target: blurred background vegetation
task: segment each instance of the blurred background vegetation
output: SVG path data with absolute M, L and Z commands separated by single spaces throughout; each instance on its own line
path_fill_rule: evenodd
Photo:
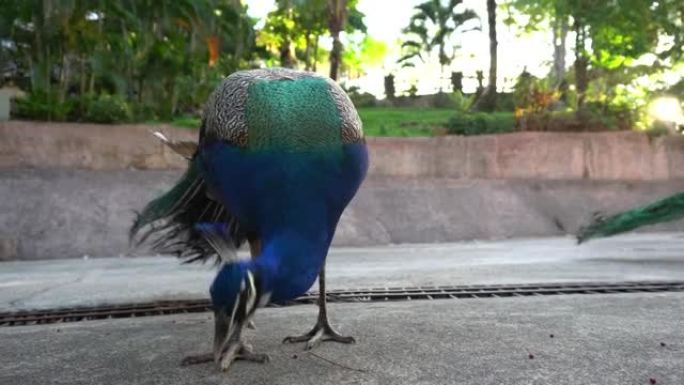
M 325 73 L 340 82 L 358 107 L 368 135 L 390 136 L 465 135 L 500 133 L 523 130 L 552 131 L 593 131 L 643 129 L 666 133 L 684 125 L 681 108 L 684 91 L 684 1 L 678 0 L 486 0 L 486 14 L 479 15 L 467 6 L 468 0 L 417 0 L 394 47 L 369 35 L 367 22 L 357 0 L 278 0 L 262 20 L 248 15 L 249 0 L 4 0 L 0 2 L 0 87 L 18 90 L 12 113 L 18 119 L 108 123 L 145 122 L 167 122 L 186 127 L 197 127 L 204 101 L 223 77 L 237 70 L 258 67 L 281 66 Z M 512 87 L 503 87 L 497 68 L 517 58 L 499 55 L 501 24 L 521 35 L 542 30 L 553 44 L 552 56 L 538 60 L 550 62 L 550 70 L 546 76 L 535 76 L 525 70 L 519 74 Z M 466 93 L 462 83 L 468 75 L 454 69 L 459 47 L 453 40 L 466 33 L 486 34 L 489 42 L 489 65 L 476 71 L 477 88 Z M 440 84 L 436 93 L 419 94 L 416 82 L 400 91 L 395 78 L 403 68 L 417 68 L 430 61 L 438 63 Z M 372 65 L 386 70 L 380 96 L 346 81 L 361 77 Z M 393 49 L 400 52 L 395 70 L 381 65 Z

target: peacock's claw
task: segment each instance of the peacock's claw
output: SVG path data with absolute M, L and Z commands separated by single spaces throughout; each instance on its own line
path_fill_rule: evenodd
M 348 344 L 354 344 L 356 341 L 354 337 L 341 335 L 332 328 L 328 322 L 320 322 L 319 320 L 312 330 L 305 334 L 300 336 L 289 336 L 284 339 L 282 343 L 293 343 L 306 342 L 305 349 L 310 350 L 317 346 L 324 341 L 331 341 Z
M 264 353 L 255 353 L 252 348 L 250 344 L 243 343 L 241 348 L 238 353 L 236 360 L 241 360 L 254 362 L 261 363 L 265 363 L 270 361 L 270 357 Z
M 227 349 L 217 362 L 222 370 L 226 371 L 234 361 L 239 360 L 261 363 L 267 363 L 271 358 L 266 354 L 258 353 L 254 353 L 252 346 L 246 343 L 240 343 L 235 347 Z M 186 366 L 205 363 L 215 361 L 215 357 L 213 353 L 209 353 L 205 354 L 193 355 L 184 358 L 181 362 L 181 366 Z
M 250 344 L 240 343 L 228 348 L 217 361 L 219 366 L 222 371 L 227 371 L 233 362 L 237 360 L 252 361 L 250 362 L 265 363 L 271 360 L 267 354 L 258 353 L 254 353 Z
M 208 353 L 204 354 L 192 355 L 184 357 L 182 361 L 181 362 L 181 366 L 187 366 L 205 363 L 214 361 L 214 357 L 213 353 Z

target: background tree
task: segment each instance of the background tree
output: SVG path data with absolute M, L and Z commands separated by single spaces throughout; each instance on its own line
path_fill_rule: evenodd
M 320 37 L 326 33 L 327 29 L 327 0 L 295 0 L 295 6 L 296 12 L 295 21 L 297 26 L 299 26 L 305 45 L 303 53 L 303 59 L 305 66 L 305 70 L 316 71 L 319 55 L 319 45 Z
M 488 77 L 488 86 L 475 102 L 472 108 L 473 110 L 486 111 L 494 111 L 497 106 L 497 46 L 498 48 L 496 25 L 497 20 L 496 15 L 496 0 L 487 0 L 488 26 L 490 63 Z
M 0 3 L 0 37 L 3 41 L 0 67 L 10 66 L 17 69 L 13 75 L 22 88 L 30 91 L 30 99 L 21 106 L 38 117 L 49 119 L 83 119 L 92 103 L 102 95 L 111 94 L 117 106 L 131 105 L 141 119 L 168 118 L 172 115 L 197 110 L 223 74 L 245 66 L 255 57 L 253 21 L 246 15 L 246 8 L 237 0 L 122 0 L 118 2 L 74 0 L 6 0 Z
M 464 25 L 469 21 L 478 19 L 476 13 L 469 9 L 458 12 L 456 8 L 463 0 L 449 0 L 446 4 L 439 0 L 429 0 L 416 6 L 414 14 L 411 18 L 408 26 L 402 32 L 410 36 L 402 45 L 406 52 L 398 61 L 405 66 L 414 66 L 413 59 L 418 58 L 424 62 L 423 53 L 430 55 L 436 48 L 443 77 L 445 67 L 452 63 L 455 51 L 448 52 L 447 48 L 450 43 L 452 35 L 456 32 L 465 32 Z
M 385 43 L 362 33 L 358 34 L 351 33 L 347 35 L 346 44 L 342 57 L 342 61 L 340 67 L 340 73 L 349 78 L 356 78 L 364 74 L 364 68 L 368 66 L 376 66 L 381 65 L 387 52 L 387 47 Z
M 328 10 L 329 16 L 328 21 L 330 34 L 333 40 L 332 48 L 330 54 L 330 71 L 329 75 L 332 80 L 337 80 L 341 58 L 343 46 L 340 40 L 340 32 L 344 29 L 347 19 L 347 0 L 328 0 Z
M 529 22 L 524 26 L 528 29 L 536 29 L 544 19 L 554 19 L 559 28 L 556 36 L 562 39 L 568 20 L 575 35 L 574 79 L 577 96 L 576 108 L 580 109 L 584 106 L 588 89 L 591 82 L 600 76 L 608 76 L 612 73 L 623 72 L 637 59 L 647 53 L 655 53 L 660 61 L 661 66 L 650 66 L 654 71 L 664 66 L 665 61 L 679 60 L 683 55 L 684 30 L 681 25 L 684 14 L 684 3 L 678 0 L 667 0 L 655 2 L 644 0 L 618 0 L 607 2 L 600 2 L 589 0 L 513 0 L 510 4 L 515 9 L 529 16 Z M 658 50 L 659 42 L 665 37 L 671 38 L 674 43 L 662 51 Z M 563 55 L 560 41 L 556 50 L 558 56 Z M 562 64 L 560 60 L 554 60 L 559 68 Z M 561 81 L 557 76 L 556 83 L 561 85 Z M 561 71 L 557 71 L 556 75 L 561 75 Z M 629 80 L 622 78 L 623 83 Z

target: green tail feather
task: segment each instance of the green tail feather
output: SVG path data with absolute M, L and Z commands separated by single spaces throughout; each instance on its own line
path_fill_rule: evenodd
M 174 254 L 188 262 L 203 261 L 217 256 L 217 261 L 230 254 L 245 241 L 247 236 L 240 227 L 237 221 L 225 207 L 218 201 L 211 198 L 201 171 L 198 158 L 194 157 L 190 162 L 188 169 L 178 182 L 166 193 L 148 203 L 135 220 L 129 234 L 131 242 L 141 230 L 146 229 L 135 243 L 139 245 L 151 238 L 152 249 L 164 254 Z M 212 244 L 202 232 L 197 230 L 195 226 L 202 223 L 223 224 L 226 228 L 225 238 Z M 217 249 L 216 244 L 224 245 Z
M 605 237 L 614 235 L 632 230 L 642 226 L 655 224 L 684 218 L 684 193 L 679 193 L 656 202 L 605 218 L 603 217 L 597 217 L 587 226 L 580 228 L 579 232 L 577 236 L 578 244 L 593 238 Z
M 131 239 L 144 227 L 169 216 L 182 200 L 185 195 L 192 193 L 191 189 L 194 184 L 201 183 L 198 160 L 194 159 L 189 162 L 189 167 L 185 173 L 172 189 L 147 204 L 135 220 L 133 225 L 130 230 L 129 236 Z

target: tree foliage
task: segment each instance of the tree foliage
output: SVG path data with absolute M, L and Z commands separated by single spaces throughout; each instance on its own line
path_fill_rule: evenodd
M 450 0 L 445 3 L 439 0 L 428 0 L 415 7 L 415 13 L 411 18 L 407 27 L 402 31 L 410 37 L 401 45 L 406 53 L 398 60 L 405 66 L 413 66 L 416 58 L 425 61 L 423 54 L 430 55 L 436 48 L 440 65 L 444 68 L 452 62 L 454 55 L 454 49 L 450 50 L 448 46 L 452 36 L 456 31 L 464 32 L 464 25 L 471 20 L 479 20 L 474 11 L 467 9 L 459 10 L 458 6 L 462 4 L 463 0 Z
M 4 0 L 0 6 L 0 37 L 5 65 L 14 68 L 12 77 L 33 93 L 48 95 L 46 99 L 65 106 L 67 98 L 79 98 L 76 108 L 85 116 L 87 96 L 94 94 L 116 94 L 135 105 L 138 112 L 146 111 L 145 118 L 167 118 L 178 112 L 197 109 L 222 75 L 245 65 L 253 58 L 254 22 L 247 17 L 245 8 L 236 0 L 130 0 L 108 1 L 66 0 Z
M 631 70 L 636 60 L 647 54 L 654 54 L 659 59 L 655 66 L 651 66 L 651 71 L 657 71 L 681 59 L 684 52 L 684 3 L 680 0 L 664 0 L 655 2 L 648 0 L 622 0 L 604 1 L 582 0 L 512 0 L 510 4 L 512 8 L 530 17 L 524 27 L 528 30 L 537 28 L 545 20 L 555 20 L 568 21 L 575 36 L 574 80 L 577 92 L 577 106 L 581 108 L 591 88 L 591 83 L 601 82 L 619 77 L 622 82 L 629 82 L 628 74 L 642 73 L 643 68 Z
M 333 38 L 333 51 L 329 55 L 339 61 L 338 68 L 345 70 L 351 67 L 343 64 L 342 42 L 339 37 L 341 32 L 353 33 L 357 31 L 365 33 L 366 27 L 363 20 L 364 16 L 357 8 L 357 0 L 342 1 L 334 0 L 276 0 L 276 9 L 268 14 L 264 28 L 258 32 L 257 42 L 269 52 L 268 64 L 289 67 L 303 66 L 305 70 L 316 70 L 319 62 L 325 59 L 319 48 L 319 43 L 322 37 L 328 35 Z M 334 53 L 336 46 L 340 53 Z

